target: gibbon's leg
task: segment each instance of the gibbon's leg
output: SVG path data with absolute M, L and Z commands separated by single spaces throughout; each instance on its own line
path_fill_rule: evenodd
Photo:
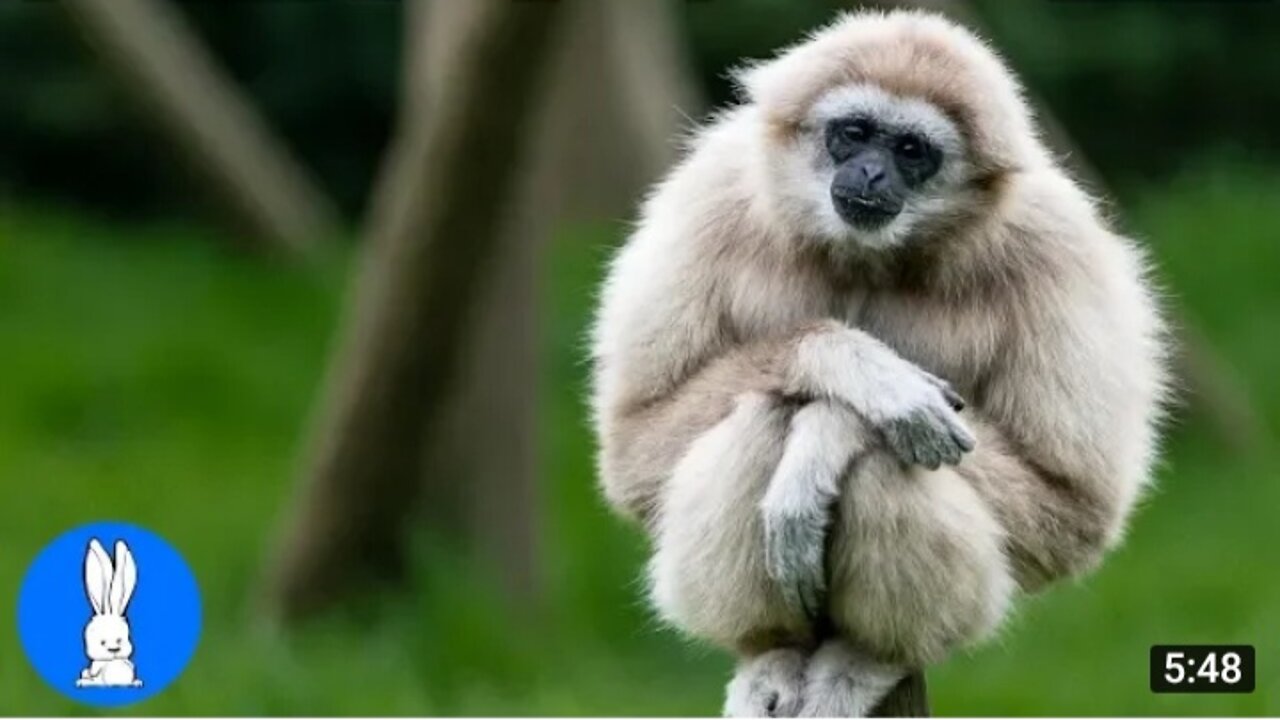
M 1004 550 L 1005 532 L 986 503 L 966 479 L 950 466 L 934 470 L 904 465 L 884 451 L 871 451 L 853 467 L 840 500 L 829 548 L 830 592 L 828 608 L 837 632 L 879 660 L 916 669 L 942 660 L 953 648 L 984 638 L 994 630 L 1008 610 L 1015 585 Z
M 652 600 L 665 620 L 694 636 L 749 655 L 784 646 L 804 646 L 811 642 L 812 628 L 807 616 L 787 605 L 780 589 L 769 577 L 764 559 L 764 533 L 760 502 L 782 454 L 792 409 L 777 397 L 762 393 L 743 393 L 728 416 L 693 441 L 671 475 L 663 497 L 655 532 L 656 549 L 649 570 Z

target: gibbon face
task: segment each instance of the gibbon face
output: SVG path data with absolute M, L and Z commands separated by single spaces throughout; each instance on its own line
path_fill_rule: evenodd
M 890 249 L 904 242 L 921 223 L 950 214 L 955 203 L 963 199 L 965 184 L 973 178 L 965 143 L 957 126 L 937 108 L 921 99 L 896 96 L 872 84 L 854 84 L 834 89 L 818 99 L 790 142 L 774 146 L 781 157 L 775 164 L 780 201 L 794 205 L 801 215 L 812 217 L 816 239 L 839 245 L 853 243 L 868 249 Z
M 959 220 L 994 201 L 1000 175 L 1038 161 L 1042 155 L 1017 85 L 994 53 L 968 31 L 932 16 L 908 12 L 884 14 L 865 13 L 846 16 L 775 59 L 746 68 L 738 77 L 764 128 L 763 186 L 772 211 L 797 235 L 841 250 L 892 250 L 929 235 L 929 229 L 954 228 Z

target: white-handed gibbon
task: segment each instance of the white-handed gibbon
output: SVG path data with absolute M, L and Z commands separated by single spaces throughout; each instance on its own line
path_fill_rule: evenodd
M 662 617 L 685 632 L 733 650 L 741 659 L 724 708 L 733 715 L 862 715 L 901 677 L 995 631 L 1016 594 L 1091 569 L 1116 541 L 1151 472 L 1166 381 L 1164 331 L 1141 251 L 1109 228 L 1090 197 L 1064 172 L 1039 139 L 1017 82 L 994 53 L 965 29 L 929 13 L 849 14 L 776 57 L 739 72 L 744 99 L 692 136 L 687 155 L 645 202 L 637 228 L 611 263 L 593 333 L 593 410 L 600 443 L 599 471 L 609 503 L 644 523 L 654 540 L 650 595 Z

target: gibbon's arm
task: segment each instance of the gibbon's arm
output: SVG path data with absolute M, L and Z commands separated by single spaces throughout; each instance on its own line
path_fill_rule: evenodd
M 973 386 L 973 406 L 960 415 L 977 437 L 977 446 L 955 467 L 929 473 L 890 464 L 873 454 L 857 467 L 840 499 L 842 530 L 828 552 L 832 606 L 837 624 L 881 657 L 915 667 L 940 661 L 954 649 L 986 638 L 1009 610 L 1013 584 L 1031 592 L 1053 580 L 1090 570 L 1119 538 L 1126 519 L 1148 478 L 1164 383 L 1162 329 L 1152 299 L 1143 284 L 1140 261 L 1126 242 L 1077 222 L 1081 229 L 1052 236 L 1040 233 L 1019 258 L 1046 251 L 1035 262 L 1035 282 L 1006 282 L 999 312 L 1008 322 L 997 353 Z
M 814 322 L 786 335 L 737 345 L 704 362 L 682 382 L 676 383 L 663 395 L 641 399 L 620 391 L 639 370 L 613 366 L 607 356 L 597 359 L 597 419 L 601 432 L 601 474 L 607 499 L 620 510 L 647 523 L 659 501 L 664 482 L 694 439 L 728 415 L 738 397 L 747 393 L 769 393 L 802 401 L 822 397 L 845 403 L 883 433 L 891 450 L 906 462 L 937 467 L 942 463 L 954 464 L 975 444 L 972 436 L 955 413 L 960 400 L 947 383 L 909 363 L 870 335 L 832 320 Z M 693 334 L 687 329 L 671 323 L 661 325 L 663 332 L 686 338 Z M 650 340 L 637 345 L 651 345 L 660 341 Z

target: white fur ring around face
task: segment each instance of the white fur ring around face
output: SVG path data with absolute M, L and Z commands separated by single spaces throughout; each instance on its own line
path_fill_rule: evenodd
M 137 583 L 138 570 L 131 551 L 123 540 L 116 541 L 114 564 L 97 538 L 89 541 L 84 564 L 85 590 L 94 614 L 84 629 L 85 652 L 90 664 L 83 670 L 76 682 L 77 687 L 142 687 L 131 658 L 134 650 L 125 613 Z

